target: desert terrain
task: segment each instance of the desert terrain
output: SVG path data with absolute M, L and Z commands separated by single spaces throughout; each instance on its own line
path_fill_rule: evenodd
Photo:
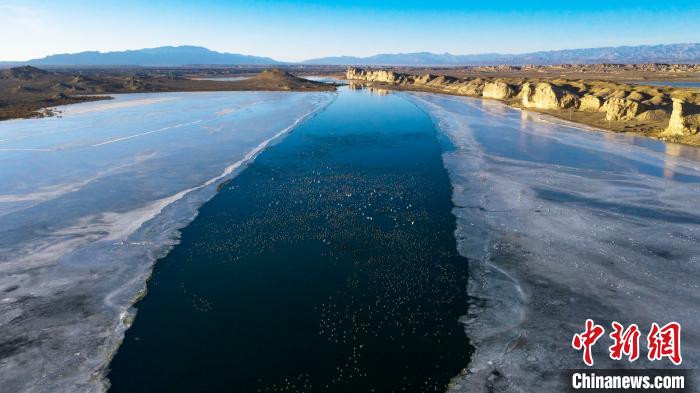
M 218 70 L 155 69 L 67 69 L 45 70 L 30 66 L 21 66 L 0 71 L 0 120 L 52 115 L 53 111 L 46 108 L 81 102 L 109 99 L 109 94 L 124 93 L 153 92 L 220 91 L 334 91 L 334 86 L 297 77 L 284 70 L 278 69 L 245 69 L 244 72 L 251 77 L 244 80 L 232 81 L 223 81 L 196 79 L 196 77 L 207 77 L 241 75 L 241 70 L 235 73 Z

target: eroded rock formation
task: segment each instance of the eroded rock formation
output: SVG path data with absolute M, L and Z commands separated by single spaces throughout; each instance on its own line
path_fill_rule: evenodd
M 673 101 L 673 109 L 669 123 L 665 133 L 672 136 L 679 135 L 696 135 L 700 130 L 700 105 L 689 103 L 682 99 L 674 98 Z
M 484 86 L 482 94 L 484 98 L 500 99 L 501 100 L 514 97 L 516 93 L 511 86 L 500 80 L 495 80 L 495 81 L 487 83 Z
M 579 109 L 583 111 L 588 111 L 595 112 L 601 110 L 602 104 L 602 100 L 597 96 L 590 94 L 586 94 L 588 95 L 584 95 L 580 101 Z
M 369 71 L 361 69 L 350 68 L 347 72 L 347 79 L 352 80 L 362 80 L 371 82 L 375 82 L 395 84 L 407 81 L 406 75 L 384 70 Z
M 645 105 L 640 102 L 631 99 L 615 97 L 609 97 L 602 106 L 602 110 L 605 111 L 607 120 L 624 120 L 628 121 L 633 119 L 648 109 Z
M 700 138 L 692 139 L 686 138 L 700 133 L 700 94 L 680 88 L 626 84 L 607 81 L 554 79 L 529 79 L 476 77 L 458 78 L 431 74 L 415 75 L 395 72 L 390 70 L 371 70 L 348 68 L 347 79 L 385 85 L 400 89 L 429 91 L 441 93 L 502 100 L 508 105 L 545 112 L 552 115 L 602 128 L 620 131 L 635 131 L 654 136 L 700 145 Z
M 476 78 L 476 79 L 463 83 L 455 90 L 456 94 L 462 95 L 473 96 L 481 96 L 483 93 L 485 82 L 482 78 Z
M 579 106 L 579 98 L 570 92 L 546 82 L 542 82 L 535 84 L 527 82 L 522 85 L 520 93 L 522 104 L 525 108 L 552 109 L 562 109 L 575 108 Z

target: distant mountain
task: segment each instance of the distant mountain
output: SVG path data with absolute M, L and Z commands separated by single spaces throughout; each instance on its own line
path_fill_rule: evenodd
M 161 66 L 212 65 L 272 65 L 281 63 L 270 58 L 253 56 L 231 53 L 224 53 L 213 51 L 203 47 L 193 46 L 165 46 L 161 47 L 135 50 L 107 52 L 90 51 L 70 54 L 60 54 L 52 55 L 39 59 L 35 59 L 24 62 L 11 62 L 14 64 L 26 64 L 35 66 Z
M 303 62 L 304 64 L 325 65 L 429 65 L 452 64 L 452 65 L 461 64 L 460 56 L 447 53 L 442 54 L 438 54 L 427 52 L 419 52 L 415 53 L 381 54 L 363 58 L 350 56 L 328 57 L 308 60 Z M 485 57 L 491 55 L 481 55 Z
M 700 63 L 700 44 L 696 43 L 683 44 L 626 46 L 532 52 L 521 54 L 495 54 L 453 55 L 448 53 L 438 54 L 427 52 L 391 54 L 381 54 L 363 58 L 346 56 L 314 59 L 303 62 L 304 64 L 327 65 L 367 65 L 371 66 L 390 65 L 420 66 L 443 65 L 447 66 L 468 65 L 514 65 L 533 64 L 538 65 L 561 64 L 623 63 Z
M 8 68 L 21 66 L 24 64 L 26 64 L 26 61 L 25 63 L 14 61 L 0 61 L 0 68 Z
M 700 63 L 700 44 L 696 43 L 683 44 L 627 46 L 533 52 L 521 54 L 499 54 L 495 53 L 466 55 L 440 54 L 427 52 L 388 54 L 380 54 L 364 58 L 351 56 L 327 57 L 304 61 L 299 64 L 312 65 L 344 65 L 377 66 L 386 65 L 431 66 L 488 65 L 514 65 L 533 64 L 538 65 L 561 64 L 626 63 Z M 0 62 L 0 68 L 24 65 L 41 66 L 172 66 L 209 65 L 269 65 L 292 64 L 278 61 L 270 58 L 212 51 L 204 47 L 192 46 L 165 46 L 155 48 L 109 52 L 90 51 L 71 54 L 58 54 L 23 62 Z

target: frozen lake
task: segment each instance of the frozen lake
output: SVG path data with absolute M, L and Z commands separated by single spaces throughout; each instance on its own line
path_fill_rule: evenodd
M 444 154 L 445 165 L 450 173 L 457 224 L 456 236 L 460 253 L 470 260 L 469 294 L 476 300 L 464 320 L 469 338 L 476 348 L 469 376 L 452 391 L 467 392 L 479 391 L 489 384 L 498 392 L 542 391 L 565 391 L 559 369 L 585 368 L 579 352 L 570 347 L 573 334 L 583 331 L 586 318 L 604 326 L 609 335 L 611 321 L 638 325 L 644 336 L 640 340 L 642 358 L 633 363 L 610 360 L 606 349 L 612 342 L 606 335 L 593 350 L 596 368 L 655 367 L 674 367 L 668 360 L 651 363 L 646 360 L 646 336 L 652 323 L 680 322 L 683 329 L 683 368 L 696 368 L 700 363 L 699 314 L 700 306 L 700 216 L 696 210 L 700 202 L 700 150 L 644 138 L 582 130 L 530 112 L 514 110 L 494 101 L 426 94 L 411 94 L 412 99 L 427 111 L 455 146 Z
M 369 94 L 369 90 L 351 93 L 179 93 L 122 95 L 113 100 L 63 107 L 61 117 L 0 122 L 0 380 L 9 391 L 88 391 L 100 389 L 96 382 L 132 320 L 129 307 L 140 293 L 156 259 L 164 256 L 177 241 L 178 230 L 194 220 L 201 205 L 260 151 L 312 115 L 327 108 L 295 136 L 284 141 L 221 192 L 201 214 L 218 220 L 197 219 L 162 271 L 174 273 L 198 254 L 221 254 L 236 261 L 247 256 L 233 251 L 279 252 L 276 240 L 314 235 L 286 251 L 304 268 L 288 270 L 303 282 L 329 266 L 324 257 L 346 258 L 358 271 L 351 280 L 340 280 L 349 296 L 334 298 L 303 315 L 268 296 L 269 307 L 279 308 L 259 330 L 261 313 L 245 314 L 249 329 L 235 341 L 223 341 L 201 329 L 202 340 L 189 343 L 194 352 L 205 339 L 218 349 L 235 348 L 242 341 L 259 362 L 240 355 L 241 365 L 270 367 L 262 355 L 277 353 L 274 345 L 259 353 L 255 334 L 281 338 L 309 333 L 295 327 L 281 334 L 273 321 L 281 315 L 291 321 L 321 312 L 324 332 L 346 337 L 348 346 L 313 347 L 327 355 L 368 352 L 372 371 L 392 366 L 401 378 L 400 361 L 426 371 L 420 351 L 388 362 L 359 339 L 371 334 L 377 346 L 388 344 L 381 327 L 415 343 L 400 321 L 451 334 L 452 312 L 462 313 L 469 341 L 476 346 L 467 377 L 452 386 L 453 391 L 475 392 L 490 384 L 497 391 L 559 391 L 558 369 L 581 367 L 581 354 L 571 349 L 571 338 L 589 317 L 609 329 L 610 322 L 636 323 L 645 334 L 651 322 L 683 324 L 683 368 L 696 368 L 700 362 L 698 263 L 700 249 L 700 154 L 698 149 L 642 138 L 583 130 L 561 122 L 485 100 L 420 93 Z M 217 287 L 194 273 L 182 280 L 212 294 L 189 303 L 193 291 L 181 295 L 180 304 L 166 295 L 192 289 L 172 280 L 143 301 L 144 318 L 135 324 L 121 364 L 144 378 L 129 356 L 158 367 L 160 358 L 139 355 L 170 352 L 167 339 L 189 331 L 183 330 L 160 334 L 159 318 L 181 318 L 161 305 L 194 313 L 216 306 L 215 298 L 257 309 L 251 298 L 226 296 L 229 283 L 222 274 Z M 457 269 L 465 256 L 468 261 L 470 310 L 458 311 L 460 274 L 437 275 L 453 286 L 437 285 L 428 267 Z M 223 264 L 224 258 L 213 258 L 212 267 L 239 279 L 243 288 L 262 289 L 238 274 L 268 265 Z M 631 365 L 612 361 L 605 351 L 609 343 L 603 339 L 593 351 L 597 367 L 648 367 L 643 358 Z M 304 340 L 279 340 L 308 357 L 320 374 L 330 364 L 306 349 Z M 277 286 L 277 291 L 333 291 L 332 282 Z M 180 387 L 169 373 L 188 361 L 174 355 L 159 377 Z M 282 284 L 291 283 L 285 270 L 262 269 L 261 284 L 273 270 Z M 443 252 L 446 244 L 453 248 L 451 207 L 456 220 L 457 255 Z M 436 351 L 432 344 L 426 346 L 437 358 L 455 351 L 456 346 Z M 356 250 L 381 254 L 383 258 L 358 259 Z M 449 141 L 438 145 L 430 119 Z M 339 368 L 343 378 L 367 375 Z M 423 304 L 422 300 L 450 308 L 448 313 Z M 289 359 L 281 365 L 292 368 L 306 364 Z M 154 340 L 140 340 L 143 331 L 153 333 Z M 379 386 L 387 374 L 372 375 Z M 216 376 L 228 383 L 226 369 Z M 376 295 L 388 287 L 394 295 Z M 366 291 L 362 279 L 375 283 Z M 302 299 L 284 293 L 288 302 Z M 431 390 L 444 384 L 432 379 Z M 313 250 L 319 258 L 305 258 Z M 265 264 L 279 259 L 261 258 Z
M 182 231 L 181 242 L 156 264 L 146 297 L 135 305 L 138 312 L 110 366 L 111 393 L 223 391 L 254 392 L 354 393 L 359 392 L 444 392 L 446 384 L 469 362 L 470 348 L 459 319 L 467 309 L 467 261 L 456 252 L 450 182 L 443 165 L 438 133 L 427 115 L 399 94 L 381 95 L 342 86 L 332 104 L 272 148 L 259 155 L 247 169 L 226 185 L 200 209 L 198 216 Z
M 86 391 L 95 387 L 91 375 L 105 366 L 130 319 L 126 312 L 150 273 L 153 260 L 166 252 L 173 243 L 177 231 L 194 217 L 197 208 L 214 194 L 220 183 L 230 178 L 259 151 L 334 99 L 334 93 L 216 92 L 118 95 L 115 99 L 63 107 L 61 117 L 0 122 L 0 339 L 1 347 L 0 380 L 7 391 L 44 390 Z

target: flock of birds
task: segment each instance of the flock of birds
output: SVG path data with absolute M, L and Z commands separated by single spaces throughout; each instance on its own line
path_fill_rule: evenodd
M 436 174 L 432 166 L 416 161 L 414 170 L 383 165 L 364 165 L 361 160 L 347 159 L 349 151 L 361 154 L 366 139 L 343 134 L 335 138 L 297 135 L 298 131 L 287 138 L 306 138 L 304 143 L 290 149 L 273 149 L 260 156 L 244 173 L 223 187 L 222 194 L 243 193 L 236 200 L 246 205 L 216 211 L 219 219 L 206 221 L 201 232 L 209 235 L 197 237 L 187 251 L 189 260 L 208 258 L 220 264 L 238 264 L 274 255 L 279 249 L 297 244 L 317 244 L 308 252 L 347 273 L 338 285 L 314 305 L 318 326 L 317 331 L 307 333 L 321 339 L 333 357 L 326 360 L 336 366 L 331 374 L 311 370 L 297 375 L 283 375 L 274 381 L 263 379 L 258 381 L 258 392 L 351 391 L 359 386 L 365 391 L 444 391 L 446 383 L 468 362 L 469 346 L 458 319 L 469 308 L 466 293 L 468 264 L 466 260 L 458 255 L 454 238 L 454 218 L 451 214 L 449 183 L 444 173 Z M 216 302 L 191 293 L 192 308 L 205 313 L 216 308 Z

